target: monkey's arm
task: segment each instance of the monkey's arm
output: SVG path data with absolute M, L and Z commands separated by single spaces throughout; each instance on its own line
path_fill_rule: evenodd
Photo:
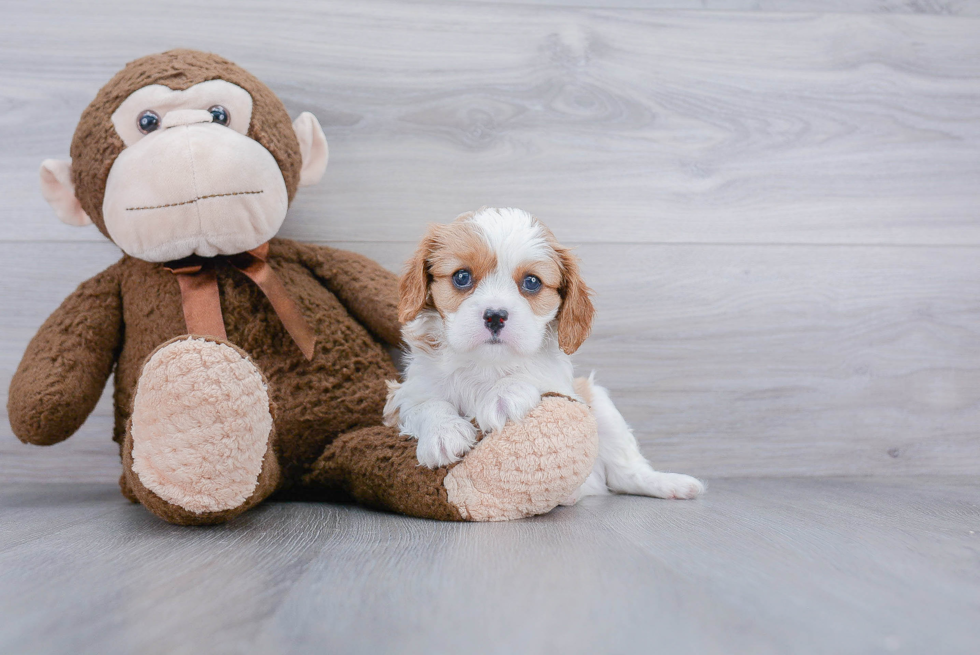
M 338 298 L 355 318 L 362 323 L 377 337 L 389 345 L 397 345 L 401 342 L 400 325 L 397 319 L 398 293 L 397 276 L 369 258 L 355 253 L 322 246 L 303 244 L 304 261 L 311 270 Z
M 123 334 L 122 304 L 120 291 L 119 268 L 117 264 L 81 284 L 44 323 L 30 342 L 10 385 L 7 409 L 13 432 L 21 441 L 38 445 L 51 445 L 67 439 L 78 429 L 96 405 L 117 357 Z

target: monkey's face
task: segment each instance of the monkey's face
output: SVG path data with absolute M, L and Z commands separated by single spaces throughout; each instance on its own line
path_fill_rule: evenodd
M 289 203 L 284 178 L 273 155 L 256 141 L 246 136 L 252 112 L 252 98 L 244 89 L 223 80 L 211 80 L 178 92 L 161 85 L 145 86 L 129 96 L 111 116 L 112 124 L 126 146 L 116 159 L 108 174 L 102 210 L 105 226 L 114 242 L 130 255 L 156 263 L 195 254 L 206 257 L 243 252 L 266 242 L 280 229 Z
M 73 162 L 46 161 L 41 167 L 42 191 L 64 221 L 79 225 L 94 222 L 127 254 L 147 261 L 162 262 L 194 255 L 207 257 L 245 252 L 267 241 L 278 232 L 297 186 L 318 182 L 328 161 L 326 141 L 314 116 L 305 112 L 291 125 L 282 104 L 265 86 L 227 60 L 194 51 L 174 51 L 134 61 L 108 84 L 83 115 L 72 146 Z M 157 81 L 146 73 L 173 70 L 175 64 L 187 68 Z

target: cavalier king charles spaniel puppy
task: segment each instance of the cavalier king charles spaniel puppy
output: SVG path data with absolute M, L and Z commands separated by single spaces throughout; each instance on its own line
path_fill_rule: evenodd
M 507 421 L 517 421 L 538 404 L 543 393 L 556 392 L 588 404 L 598 423 L 599 455 L 590 478 L 564 504 L 573 504 L 582 497 L 613 492 L 668 498 L 694 498 L 703 492 L 703 484 L 691 476 L 655 471 L 642 455 L 631 430 L 605 390 L 590 378 L 574 378 L 571 356 L 590 333 L 594 311 L 589 289 L 581 277 L 576 256 L 557 242 L 549 229 L 521 209 L 484 209 L 462 215 L 447 225 L 431 225 L 401 278 L 399 314 L 403 337 L 409 349 L 403 383 L 391 382 L 384 422 L 416 440 L 419 464 L 435 469 L 457 461 L 476 445 L 479 432 L 490 433 L 503 427 Z

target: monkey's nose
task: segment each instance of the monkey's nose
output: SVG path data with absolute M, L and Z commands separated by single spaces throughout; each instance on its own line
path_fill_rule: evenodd
M 183 110 L 175 110 L 167 112 L 162 119 L 161 127 L 165 129 L 173 127 L 198 123 L 208 123 L 212 122 L 213 118 L 212 114 L 206 110 L 196 110 L 187 109 Z
M 486 328 L 490 331 L 493 336 L 496 337 L 504 327 L 504 324 L 508 317 L 508 312 L 503 309 L 486 309 L 483 315 Z

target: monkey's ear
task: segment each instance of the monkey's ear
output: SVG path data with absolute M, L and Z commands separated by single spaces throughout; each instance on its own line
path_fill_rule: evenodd
M 40 170 L 40 178 L 42 195 L 55 211 L 59 219 L 66 224 L 76 226 L 84 226 L 92 223 L 91 219 L 85 212 L 75 194 L 74 185 L 71 178 L 72 165 L 70 161 L 48 159 L 42 162 Z
M 328 161 L 328 145 L 324 134 L 318 121 L 314 115 L 308 112 L 302 112 L 293 123 L 293 128 L 299 142 L 302 158 L 302 166 L 300 175 L 299 186 L 307 186 L 317 184 L 321 179 L 325 171 Z

